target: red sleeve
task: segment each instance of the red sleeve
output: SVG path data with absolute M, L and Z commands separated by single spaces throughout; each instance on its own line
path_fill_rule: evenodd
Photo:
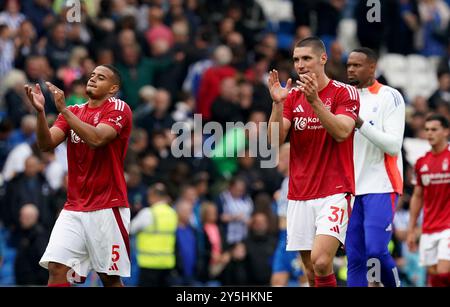
M 290 121 L 292 121 L 293 116 L 292 109 L 292 101 L 294 101 L 295 90 L 291 90 L 286 99 L 284 103 L 283 110 L 283 117 L 289 120 Z
M 99 123 L 105 124 L 110 126 L 115 129 L 119 136 L 124 128 L 131 124 L 131 110 L 129 106 L 123 101 L 119 99 L 114 99 L 111 103 L 109 110 L 103 115 Z
M 70 128 L 70 127 L 63 115 L 60 113 L 55 121 L 53 125 L 53 127 L 57 127 L 61 129 L 65 134 L 66 135 L 68 135 Z M 72 112 L 73 112 L 73 108 L 69 107 L 67 108 Z
M 422 184 L 420 173 L 420 169 L 422 166 L 422 159 L 418 159 L 414 167 L 414 175 L 412 181 L 413 184 L 419 186 L 423 187 L 423 182 Z
M 359 94 L 355 87 L 348 85 L 344 85 L 338 89 L 337 102 L 337 106 L 335 114 L 342 114 L 350 117 L 355 120 L 356 120 L 359 113 L 360 103 Z

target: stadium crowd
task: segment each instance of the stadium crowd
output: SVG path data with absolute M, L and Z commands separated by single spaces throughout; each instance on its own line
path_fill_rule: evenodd
M 403 94 L 407 107 L 404 147 L 404 192 L 396 209 L 391 252 L 398 264 L 404 286 L 426 286 L 425 269 L 418 266 L 418 255 L 408 251 L 405 244 L 409 201 L 414 187 L 411 182 L 415 160 L 430 148 L 422 130 L 426 116 L 431 111 L 450 117 L 450 0 L 397 0 L 381 1 L 380 22 L 368 22 L 366 1 L 348 0 L 221 0 L 82 0 L 80 22 L 70 22 L 68 18 L 73 12 L 64 0 L 0 0 L 0 285 L 46 285 L 48 272 L 37 264 L 44 251 L 54 222 L 65 201 L 67 184 L 66 148 L 63 143 L 53 152 L 40 153 L 36 143 L 36 121 L 33 109 L 26 97 L 24 85 L 50 81 L 65 91 L 67 105 L 83 104 L 86 99 L 84 90 L 87 79 L 96 65 L 111 64 L 117 67 L 122 76 L 122 89 L 119 95 L 133 110 L 133 128 L 125 164 L 125 171 L 132 220 L 158 196 L 168 200 L 177 214 L 175 265 L 170 271 L 168 285 L 269 285 L 278 232 L 276 208 L 279 191 L 284 175 L 275 168 L 260 168 L 263 157 L 248 146 L 250 138 L 257 138 L 261 130 L 246 132 L 237 128 L 227 129 L 226 122 L 267 123 L 273 106 L 267 86 L 267 72 L 276 68 L 283 82 L 296 75 L 291 66 L 292 46 L 299 39 L 315 34 L 325 42 L 329 57 L 326 69 L 329 77 L 346 83 L 346 57 L 351 48 L 361 45 L 376 50 L 381 57 L 394 53 L 402 56 L 419 55 L 430 62 L 435 83 L 423 94 L 397 87 Z M 215 136 L 199 130 L 193 114 L 202 114 L 202 124 L 217 122 L 224 128 L 224 136 L 215 140 L 216 147 L 207 156 L 201 145 Z M 188 155 L 176 158 L 172 147 L 177 135 L 171 132 L 172 126 L 182 121 L 191 131 L 186 143 Z M 337 276 L 341 285 L 346 285 L 345 254 L 335 259 Z M 135 246 L 132 250 L 132 277 L 124 281 L 128 285 L 137 285 L 139 272 Z M 58 114 L 49 94 L 44 91 L 47 114 L 53 114 L 50 126 Z M 385 64 L 377 80 L 390 86 L 389 69 Z M 220 150 L 231 150 L 233 157 L 221 157 Z M 93 276 L 87 285 L 99 283 Z

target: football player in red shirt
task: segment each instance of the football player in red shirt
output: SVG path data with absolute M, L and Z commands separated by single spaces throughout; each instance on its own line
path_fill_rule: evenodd
M 320 286 L 336 286 L 336 279 L 333 273 L 333 259 L 340 244 L 344 244 L 346 231 L 351 208 L 351 197 L 355 192 L 353 153 L 353 139 L 355 123 L 359 109 L 359 95 L 354 87 L 332 80 L 326 76 L 324 69 L 327 59 L 324 43 L 316 37 L 310 37 L 297 42 L 293 52 L 294 67 L 300 78 L 296 86 L 292 88 L 292 79 L 288 80 L 285 87 L 281 86 L 276 69 L 269 73 L 269 87 L 273 102 L 272 112 L 269 124 L 270 143 L 276 146 L 283 143 L 290 131 L 290 165 L 287 222 L 287 250 L 300 251 L 306 270 L 310 285 Z M 278 123 L 279 133 L 272 138 L 272 132 Z
M 46 250 L 39 263 L 49 270 L 48 286 L 70 286 L 70 282 L 81 282 L 91 270 L 96 270 L 105 286 L 122 286 L 120 276 L 130 276 L 129 242 L 128 234 L 130 214 L 124 175 L 124 159 L 126 154 L 132 123 L 131 110 L 125 102 L 114 97 L 120 89 L 120 75 L 114 67 L 109 65 L 102 65 L 95 68 L 91 74 L 86 86 L 88 101 L 83 105 L 66 106 L 64 92 L 49 82 L 46 84 L 60 113 L 54 125 L 49 130 L 44 109 L 45 99 L 38 83 L 34 89 L 26 84 L 25 88 L 29 99 L 37 112 L 37 141 L 40 149 L 44 151 L 52 150 L 67 139 L 68 177 L 68 186 L 67 201 L 55 224 Z
M 417 160 L 415 167 L 416 183 L 410 203 L 410 219 L 408 229 L 407 242 L 409 249 L 413 251 L 417 249 L 415 228 L 420 212 L 423 206 L 423 215 L 422 232 L 419 245 L 419 256 L 421 265 L 426 266 L 431 286 L 443 286 L 450 287 L 450 172 L 449 168 L 450 158 L 450 148 L 448 143 L 449 131 L 449 122 L 445 116 L 438 114 L 433 114 L 427 117 L 425 124 L 426 136 L 431 146 L 431 150 Z

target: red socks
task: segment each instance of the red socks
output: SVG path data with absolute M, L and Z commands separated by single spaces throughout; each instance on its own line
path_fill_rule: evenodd
M 48 284 L 48 287 L 70 287 L 71 285 L 68 281 L 67 283 L 55 284 Z
M 315 275 L 314 280 L 315 278 L 315 287 L 337 287 L 336 277 L 335 276 L 333 272 L 332 274 L 325 276 L 319 276 Z
M 430 274 L 429 276 L 429 280 L 432 288 L 433 287 L 450 287 L 450 273 L 445 273 L 441 274 Z

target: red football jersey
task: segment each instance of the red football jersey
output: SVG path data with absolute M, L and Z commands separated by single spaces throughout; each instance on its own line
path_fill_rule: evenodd
M 423 220 L 422 233 L 433 233 L 442 231 L 446 229 L 450 229 L 450 172 L 449 168 L 450 156 L 450 150 L 448 146 L 443 152 L 436 154 L 430 152 L 416 161 L 415 170 L 417 185 L 423 187 Z
M 355 193 L 353 154 L 353 138 L 354 132 L 343 142 L 336 142 L 322 125 L 305 96 L 302 92 L 294 88 L 287 97 L 284 105 L 283 116 L 291 121 L 290 136 L 290 174 L 288 200 L 307 200 L 325 197 L 339 193 Z M 359 110 L 359 94 L 354 87 L 335 81 L 331 79 L 327 86 L 319 92 L 319 97 L 327 109 L 334 114 L 342 114 L 356 120 Z
M 90 148 L 70 127 L 64 117 L 60 113 L 54 125 L 62 130 L 67 135 L 68 185 L 68 195 L 64 209 L 75 211 L 92 211 L 115 207 L 128 207 L 126 183 L 124 176 L 124 160 L 128 146 L 128 142 L 132 126 L 132 116 L 130 107 L 124 102 L 115 98 L 110 98 L 97 108 L 90 108 L 87 103 L 68 107 L 70 111 L 84 122 L 94 126 L 100 124 L 106 124 L 114 128 L 117 132 L 117 137 L 107 145 L 96 149 Z

